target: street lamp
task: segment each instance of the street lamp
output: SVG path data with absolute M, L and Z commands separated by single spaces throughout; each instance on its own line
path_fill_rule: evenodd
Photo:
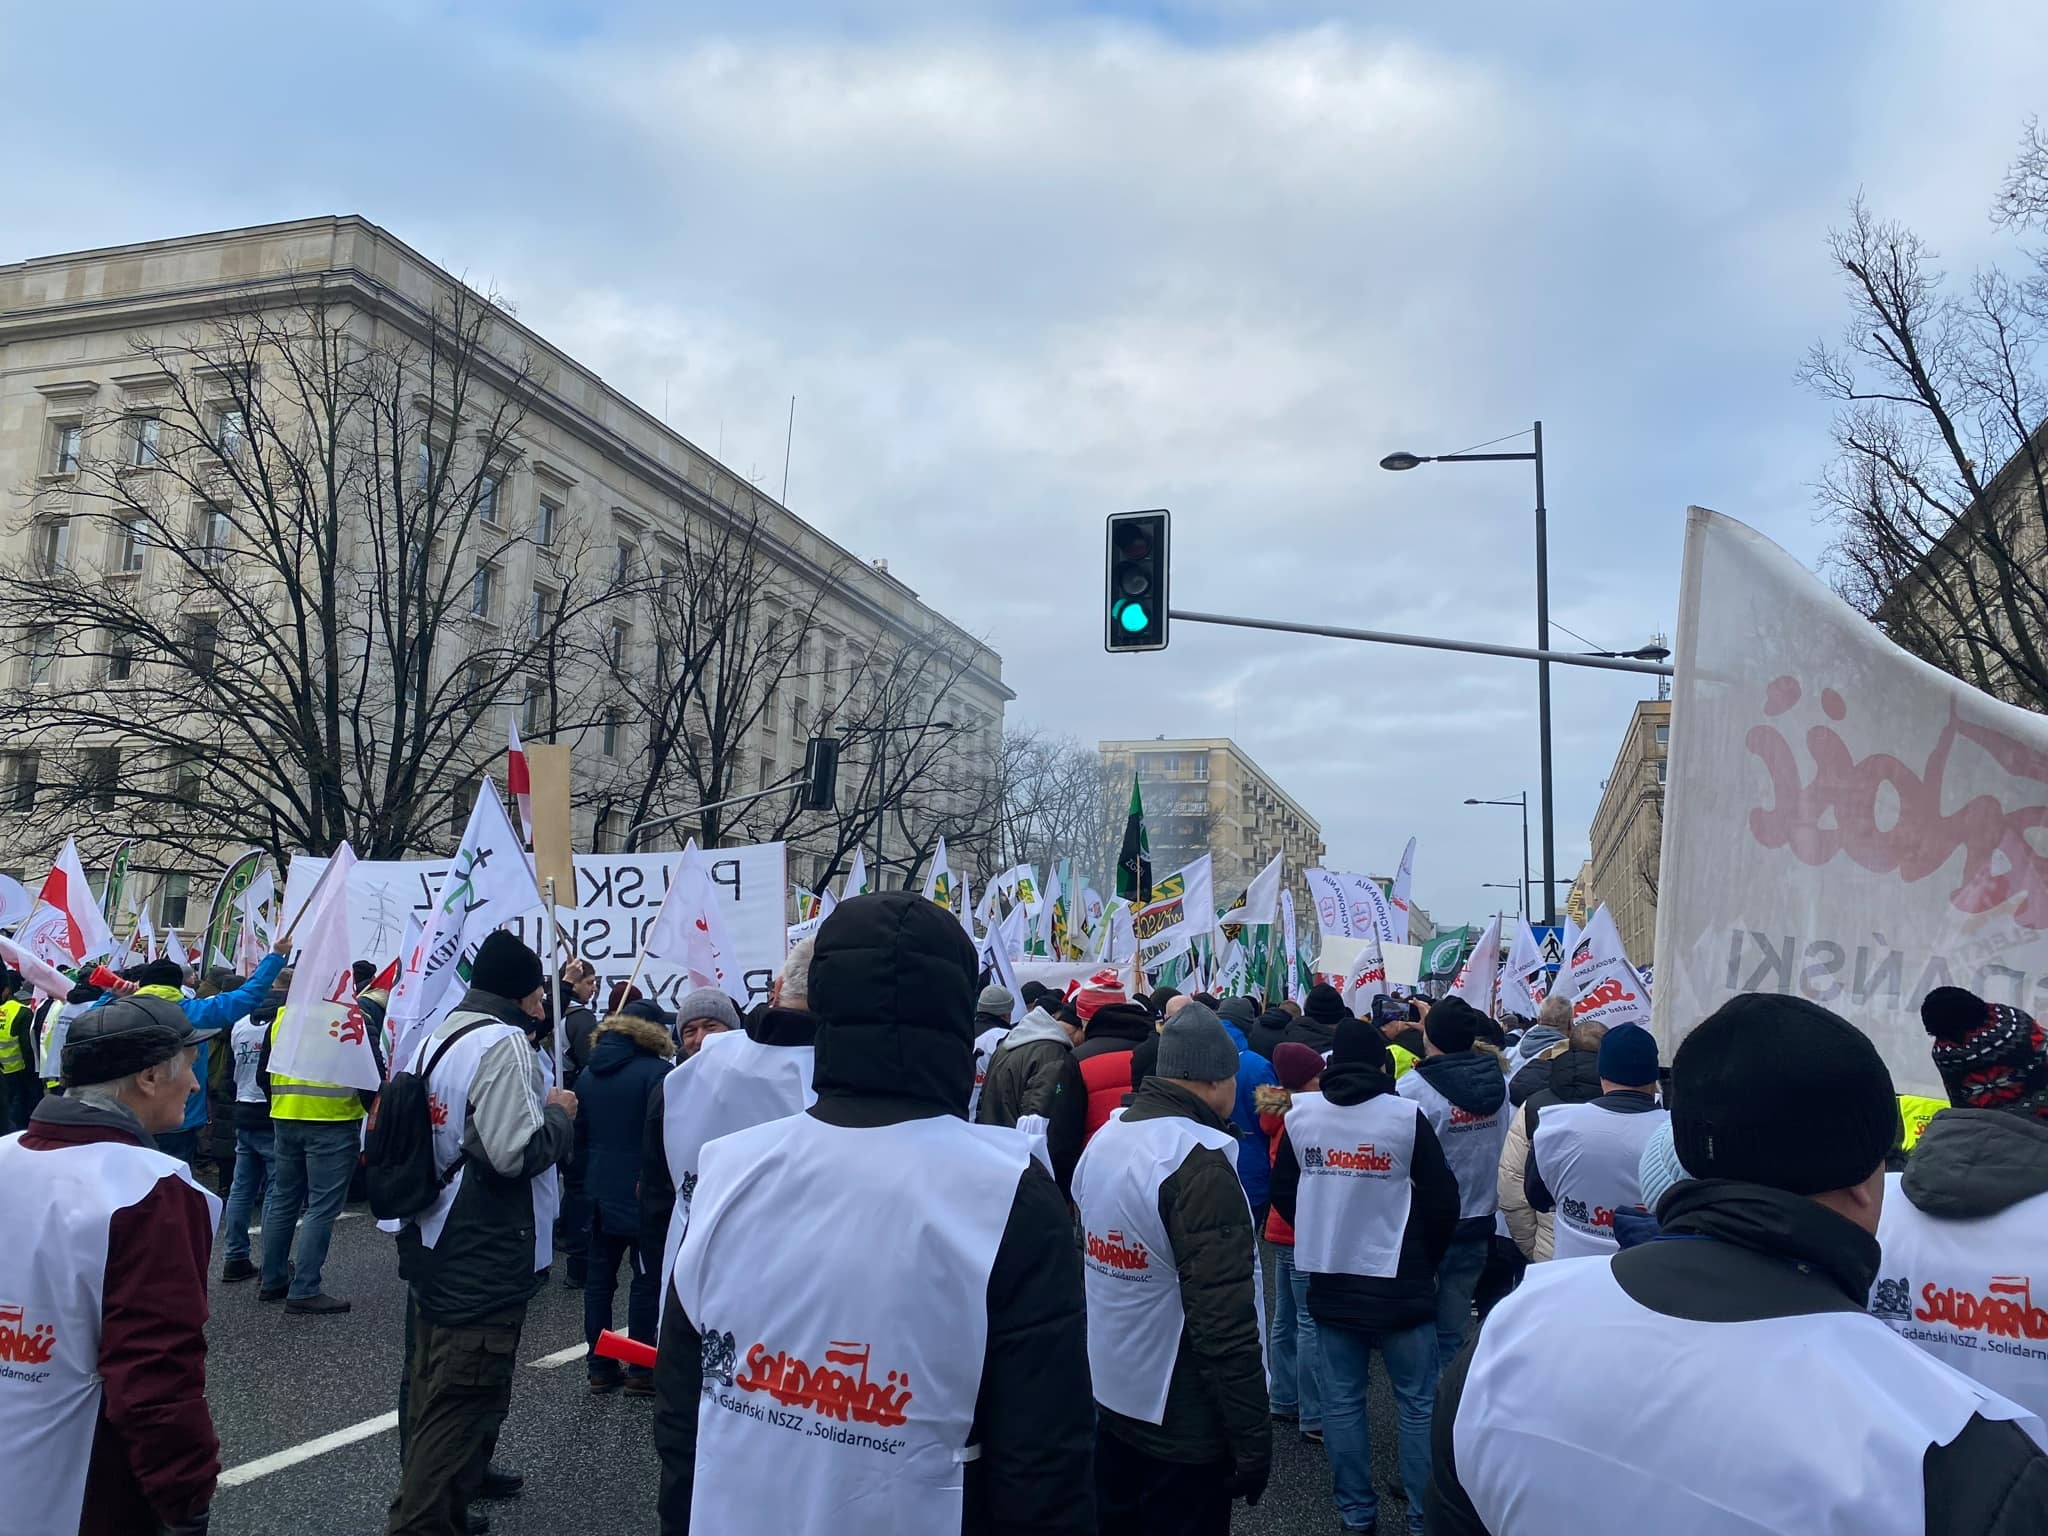
M 1515 889 L 1518 893 L 1518 914 L 1526 918 L 1528 895 L 1526 883 L 1519 885 L 1509 882 L 1485 882 L 1481 888 Z
M 883 839 L 886 827 L 887 795 L 885 763 L 885 738 L 889 735 L 906 732 L 948 731 L 956 728 L 951 720 L 943 720 L 924 723 L 910 723 L 892 726 L 874 726 L 860 727 L 846 733 L 848 735 L 871 734 L 876 737 L 875 755 L 877 778 L 876 872 L 878 881 L 886 882 L 886 865 L 883 855 Z
M 1425 456 L 1404 451 L 1388 454 L 1380 460 L 1380 468 L 1391 471 L 1408 471 L 1427 463 L 1444 463 L 1524 461 L 1533 463 L 1535 478 L 1535 505 L 1537 650 L 1549 650 L 1547 547 L 1547 515 L 1545 506 L 1542 422 L 1534 422 L 1532 451 L 1503 453 L 1463 453 Z M 1555 924 L 1554 821 L 1549 661 L 1539 660 L 1540 795 L 1545 886 L 1545 924 Z
M 1533 904 L 1528 889 L 1532 883 L 1530 869 L 1528 827 L 1528 796 L 1525 790 L 1515 799 L 1486 799 L 1468 798 L 1463 802 L 1468 806 L 1497 806 L 1512 807 L 1519 806 L 1522 814 L 1523 870 L 1524 892 L 1523 905 L 1525 914 L 1532 910 Z

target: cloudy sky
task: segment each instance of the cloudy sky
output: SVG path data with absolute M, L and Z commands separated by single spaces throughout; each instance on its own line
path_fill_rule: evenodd
M 0 99 L 0 260 L 320 213 L 358 212 L 515 304 L 522 318 L 736 469 L 777 487 L 789 396 L 798 396 L 790 505 L 864 558 L 881 556 L 923 596 L 1003 652 L 1017 720 L 1080 736 L 1233 735 L 1321 821 L 1335 866 L 1383 869 L 1418 834 L 1417 899 L 1450 922 L 1489 912 L 1521 869 L 1515 815 L 1460 804 L 1538 787 L 1532 666 L 1183 626 L 1165 656 L 1109 659 L 1100 649 L 1101 518 L 1112 509 L 1167 505 L 1175 514 L 1174 598 L 1180 606 L 1528 644 L 1534 635 L 1530 481 L 1520 464 L 1379 472 L 1388 450 L 1452 451 L 1545 421 L 1555 619 L 1602 648 L 1630 648 L 1674 623 L 1683 508 L 1696 501 L 1745 518 L 1812 563 L 1826 545 L 1808 489 L 1827 456 L 1827 410 L 1792 381 L 1802 351 L 1845 319 L 1823 240 L 1856 190 L 1923 230 L 1958 271 L 2004 253 L 1984 211 L 2026 115 L 2043 107 L 2048 9 L 2035 0 L 1641 3 L 950 0 L 552 4 L 534 0 L 84 7 L 0 0 L 10 88 Z M 1565 669 L 1555 679 L 1558 870 L 1573 874 L 1625 721 L 1650 680 Z

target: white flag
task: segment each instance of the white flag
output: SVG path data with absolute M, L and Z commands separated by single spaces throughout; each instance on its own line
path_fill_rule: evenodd
M 1292 889 L 1283 888 L 1279 897 L 1286 972 L 1285 989 L 1287 997 L 1299 1003 L 1301 989 L 1299 979 L 1297 921 Z
M 945 839 L 942 835 L 938 840 L 922 890 L 923 896 L 950 911 L 955 909 L 957 902 L 953 876 L 949 866 Z
M 1348 968 L 1340 989 L 1346 1006 L 1356 1017 L 1369 1018 L 1372 999 L 1388 991 L 1386 965 L 1376 936 L 1368 932 Z
M 1531 984 L 1544 970 L 1544 957 L 1526 917 L 1518 918 L 1516 930 L 1500 981 L 1500 992 L 1504 1009 L 1510 1013 L 1532 1017 L 1542 1000 Z M 1523 1006 L 1526 994 L 1528 1007 Z
M 1616 926 L 1606 906 L 1602 905 L 1590 920 L 1572 958 L 1573 1022 L 1600 1023 L 1612 1027 L 1629 1022 L 1648 1027 L 1651 1021 L 1650 995 L 1625 954 Z
M 1044 900 L 1042 891 L 1032 866 L 1026 863 L 1015 866 L 998 877 L 998 883 L 1006 900 L 1023 905 L 1034 919 L 1038 916 Z
M 842 899 L 869 894 L 869 883 L 863 848 L 855 847 L 850 865 L 841 885 Z
M 173 961 L 182 969 L 190 969 L 192 965 L 191 957 L 180 940 L 176 927 L 167 930 L 164 942 L 164 957 Z
M 41 889 L 41 907 L 18 935 L 26 946 L 54 965 L 73 964 L 111 954 L 115 940 L 83 871 L 75 841 L 68 837 Z
M 743 974 L 732 959 L 736 953 L 722 916 L 721 901 L 694 838 L 689 840 L 644 945 L 646 954 L 688 971 L 692 986 L 716 987 L 744 1007 L 748 996 Z
M 1041 895 L 1041 913 L 1034 913 L 1034 923 L 1040 930 L 1039 935 L 1044 952 L 1053 960 L 1065 960 L 1067 956 L 1057 952 L 1053 943 L 1053 910 L 1064 898 L 1057 861 L 1049 863 L 1047 876 Z
M 21 883 L 10 876 L 0 875 L 0 928 L 11 928 L 27 916 L 34 906 L 34 899 Z
M 1023 940 L 1024 909 L 1018 907 L 1002 922 L 988 927 L 979 947 L 980 956 L 992 969 L 998 982 L 1012 995 L 1011 1023 L 1022 1022 L 1026 1011 L 1014 966 L 1013 943 L 1020 953 Z
M 1395 942 L 1406 944 L 1409 930 L 1409 914 L 1413 859 L 1418 841 L 1412 836 L 1407 844 L 1388 898 Z
M 1206 854 L 1154 886 L 1154 900 L 1134 914 L 1134 930 L 1148 968 L 1186 950 L 1197 937 L 1212 933 L 1216 922 L 1211 855 Z
M 1277 915 L 1283 872 L 1283 855 L 1276 854 L 1268 864 L 1251 880 L 1241 905 L 1224 915 L 1221 921 L 1224 926 L 1262 926 L 1274 923 Z
M 1450 991 L 1481 1012 L 1491 1014 L 1499 971 L 1501 920 L 1497 913 L 1491 920 Z
M 73 986 L 72 981 L 38 955 L 14 939 L 0 936 L 0 956 L 32 986 L 48 997 L 60 999 L 67 997 Z
M 157 958 L 158 950 L 157 936 L 147 911 L 136 913 L 136 920 L 132 940 L 134 944 L 139 946 L 142 960 L 153 961 Z
M 970 907 L 972 899 L 971 886 L 967 874 L 963 871 L 960 876 L 959 894 L 955 904 L 955 908 L 959 921 L 971 940 L 978 940 Z
M 298 947 L 293 975 L 271 1053 L 272 1070 L 290 1077 L 363 1089 L 376 1089 L 382 1085 L 368 1036 L 368 1020 L 356 1002 L 349 932 L 347 874 L 357 861 L 351 847 L 344 841 L 331 858 L 323 886 L 293 933 Z
M 1236 997 L 1246 995 L 1249 976 L 1249 957 L 1240 942 L 1232 940 L 1224 949 L 1217 963 L 1215 995 Z
M 533 826 L 530 772 L 515 718 L 507 721 L 509 732 L 506 776 L 508 792 L 512 795 L 519 814 L 523 838 L 526 845 L 531 847 Z
M 245 977 L 251 974 L 275 941 L 270 929 L 268 907 L 274 896 L 275 882 L 271 869 L 263 867 L 243 893 L 234 899 L 234 906 L 242 915 L 238 932 L 234 968 Z
M 1351 873 L 1314 869 L 1305 872 L 1323 937 L 1362 938 L 1369 930 L 1382 945 L 1395 942 L 1391 910 L 1385 895 L 1371 878 Z

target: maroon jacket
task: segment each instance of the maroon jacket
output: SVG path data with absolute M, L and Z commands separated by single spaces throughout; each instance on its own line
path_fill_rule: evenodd
M 167 1174 L 140 1202 L 115 1214 L 110 1223 L 99 1354 L 103 1391 L 79 1530 L 80 1536 L 129 1536 L 186 1520 L 209 1508 L 220 1468 L 219 1447 L 205 1396 L 207 1277 L 214 1228 L 205 1199 L 179 1177 Z M 135 1120 L 61 1097 L 44 1098 L 20 1143 L 26 1151 L 51 1151 L 100 1141 L 150 1145 Z

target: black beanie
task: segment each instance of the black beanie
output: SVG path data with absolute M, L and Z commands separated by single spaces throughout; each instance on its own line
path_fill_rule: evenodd
M 163 958 L 132 967 L 123 973 L 124 978 L 140 986 L 156 986 L 183 987 L 184 971 L 174 960 Z
M 1461 998 L 1448 997 L 1432 1007 L 1423 1027 L 1426 1037 L 1441 1053 L 1452 1054 L 1470 1050 L 1481 1032 L 1485 1017 Z
M 539 957 L 510 931 L 499 929 L 490 933 L 480 946 L 471 966 L 470 986 L 509 1000 L 524 999 L 543 985 L 543 969 Z
M 1672 1065 L 1672 1126 L 1675 1152 L 1691 1177 L 1749 1181 L 1805 1196 L 1858 1185 L 1882 1165 L 1896 1140 L 1899 1110 L 1890 1073 L 1870 1039 L 1844 1019 L 1810 1000 L 1750 992 L 1731 999 L 1690 1033 L 1679 1047 Z
M 1393 1064 L 1385 1042 L 1378 1029 L 1368 1022 L 1354 1018 L 1346 1018 L 1337 1025 L 1330 1060 L 1330 1066 L 1363 1064 L 1384 1072 L 1391 1072 Z
M 1327 983 L 1316 983 L 1307 993 L 1303 1006 L 1303 1015 L 1333 1024 L 1348 1015 L 1341 992 Z

